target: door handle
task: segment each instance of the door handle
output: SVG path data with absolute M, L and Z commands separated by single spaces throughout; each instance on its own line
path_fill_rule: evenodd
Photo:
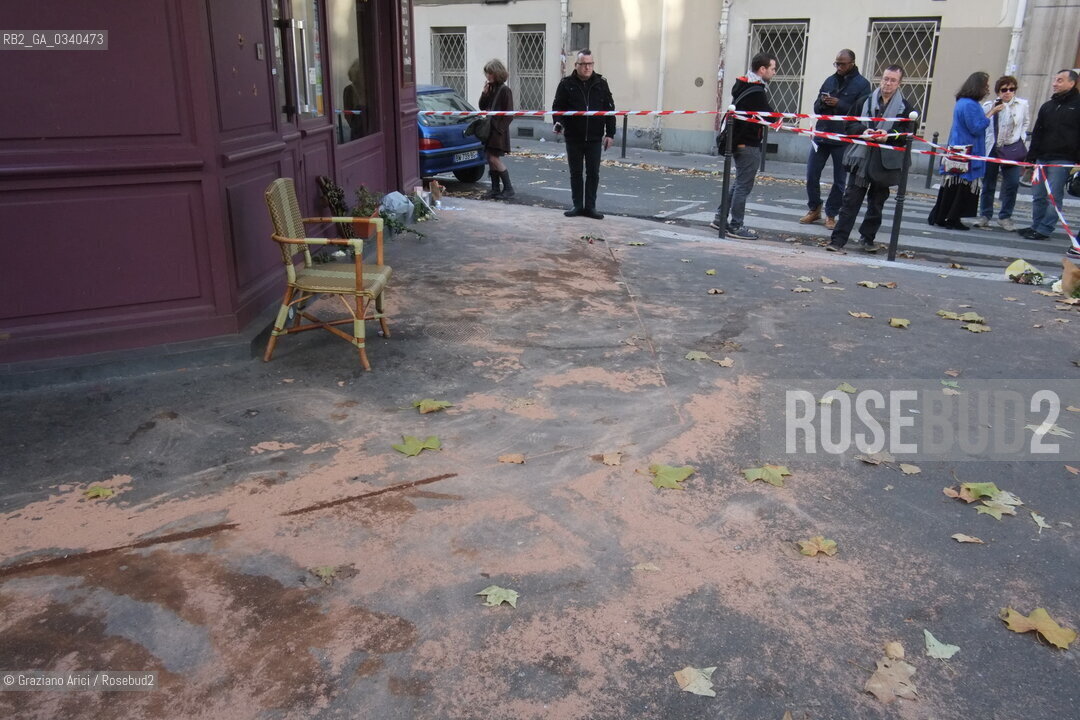
M 303 21 L 294 19 L 290 21 L 293 33 L 294 61 L 294 75 L 296 95 L 296 101 L 299 112 L 306 113 L 310 112 L 308 73 L 308 64 L 306 48 L 306 40 Z

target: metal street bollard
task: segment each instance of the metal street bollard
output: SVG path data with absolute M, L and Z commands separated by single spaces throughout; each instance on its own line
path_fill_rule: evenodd
M 913 139 L 913 132 L 904 139 L 904 155 L 902 169 L 897 194 L 887 259 L 895 262 L 897 251 L 908 177 L 911 163 L 911 150 Z M 919 116 L 917 112 L 913 111 L 909 114 L 910 126 L 913 130 L 917 127 L 917 120 Z
M 928 155 L 928 164 L 926 174 L 925 188 L 931 188 L 933 173 L 935 165 L 936 155 Z M 939 132 L 934 132 L 932 136 L 932 143 L 937 146 L 939 137 Z
M 724 162 L 721 203 L 718 214 L 721 220 L 717 235 L 721 238 L 726 237 L 726 230 L 730 208 L 730 176 L 733 148 L 734 125 L 728 129 L 724 151 Z M 734 105 L 729 105 L 727 113 L 724 120 L 723 127 L 728 127 L 729 123 L 736 122 L 731 114 L 736 109 Z
M 623 159 L 627 158 L 626 157 L 627 142 L 628 120 L 628 116 L 623 115 L 622 132 L 621 157 Z

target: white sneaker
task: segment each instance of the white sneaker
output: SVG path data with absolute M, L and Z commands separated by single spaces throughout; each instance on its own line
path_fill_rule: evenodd
M 990 225 L 990 219 L 983 216 L 979 216 L 971 223 L 971 227 L 978 228 L 984 228 Z
M 998 226 L 1004 230 L 1009 232 L 1013 232 L 1016 230 L 1016 226 L 1010 218 L 1002 218 L 997 221 Z

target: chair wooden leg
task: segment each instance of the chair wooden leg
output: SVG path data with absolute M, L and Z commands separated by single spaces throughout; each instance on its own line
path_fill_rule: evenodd
M 293 288 L 287 286 L 282 305 L 277 315 L 264 356 L 264 362 L 270 361 L 278 339 L 281 334 L 285 334 L 284 330 L 288 315 L 290 302 L 294 292 Z
M 367 305 L 363 298 L 359 297 L 355 298 L 356 312 L 354 322 L 354 340 L 359 352 L 360 361 L 366 371 L 371 371 L 371 366 L 366 354 L 366 339 L 365 322 L 364 318 L 366 313 Z
M 383 296 L 381 292 L 375 300 L 375 305 L 377 313 L 381 315 L 384 315 Z M 390 337 L 390 331 L 385 317 L 380 317 L 379 320 L 383 336 L 387 338 Z

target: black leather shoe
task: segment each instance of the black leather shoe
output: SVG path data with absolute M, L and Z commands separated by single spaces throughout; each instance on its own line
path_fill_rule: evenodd
M 581 214 L 592 219 L 598 220 L 602 220 L 605 216 L 601 213 L 597 211 L 593 208 L 586 208 L 581 211 Z
M 1018 231 L 1018 235 L 1023 238 L 1031 240 L 1043 240 L 1048 239 L 1049 236 L 1041 233 L 1029 227 Z
M 569 217 L 574 217 L 582 215 L 584 211 L 580 208 L 575 207 L 571 209 L 564 212 L 564 216 Z
M 959 221 L 947 221 L 944 226 L 944 227 L 948 229 L 966 231 L 971 229 L 971 228 Z

